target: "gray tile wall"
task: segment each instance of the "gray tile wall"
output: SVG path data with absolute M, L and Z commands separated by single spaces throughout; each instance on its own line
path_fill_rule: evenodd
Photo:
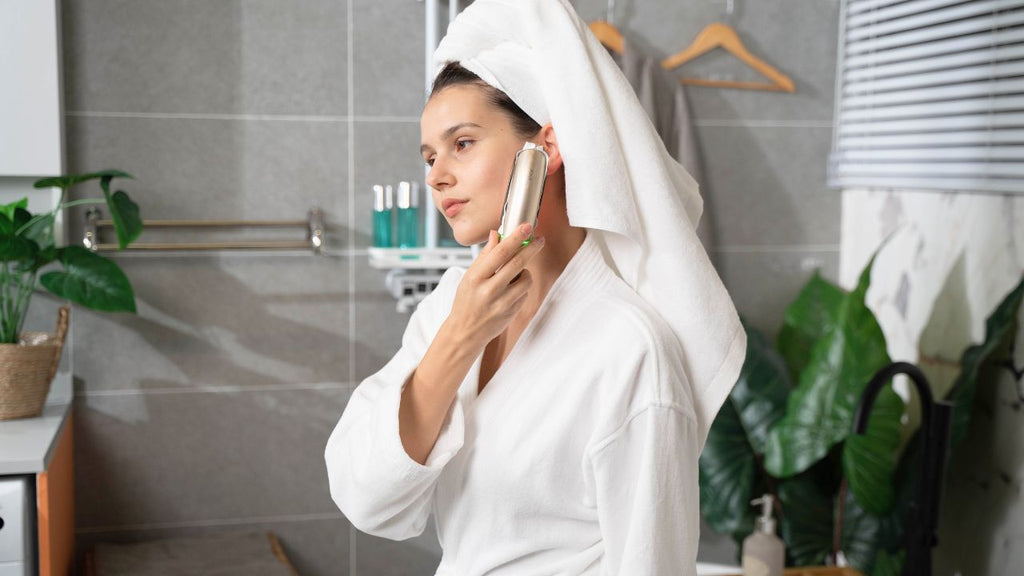
M 396 350 L 409 315 L 398 314 L 383 287 L 384 273 L 367 267 L 369 185 L 423 177 L 417 150 L 423 83 L 424 4 L 413 0 L 308 0 L 284 3 L 267 0 L 95 0 L 62 3 L 69 167 L 72 172 L 117 167 L 133 173 L 137 180 L 122 183 L 149 218 L 297 218 L 315 203 L 325 209 L 332 238 L 345 248 L 334 258 L 296 254 L 128 255 L 117 257 L 136 286 L 138 316 L 74 312 L 77 528 L 79 545 L 254 527 L 275 531 L 302 574 L 426 574 L 439 560 L 433 533 L 403 544 L 374 538 L 353 530 L 329 499 L 321 450 L 354 385 L 381 366 Z M 743 315 L 773 335 L 785 309 L 815 265 L 836 277 L 839 239 L 839 196 L 825 187 L 825 168 L 831 129 L 838 0 L 739 2 L 728 22 L 740 32 L 750 50 L 773 63 L 797 83 L 794 95 L 694 87 L 688 92 L 706 167 L 703 189 L 718 237 L 715 257 Z M 723 1 L 619 2 L 615 22 L 650 53 L 663 56 L 682 50 L 703 26 L 724 17 Z M 711 53 L 685 67 L 688 74 L 754 78 L 726 55 Z M 735 549 L 729 539 L 705 532 L 700 555 L 706 560 L 731 561 Z M 575 2 L 588 21 L 604 15 L 605 0 Z

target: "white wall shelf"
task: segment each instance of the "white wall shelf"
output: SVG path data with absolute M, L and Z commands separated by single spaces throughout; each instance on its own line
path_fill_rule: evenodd
M 370 267 L 381 269 L 446 269 L 452 266 L 459 266 L 468 267 L 475 259 L 472 248 L 388 248 L 372 247 L 368 249 Z

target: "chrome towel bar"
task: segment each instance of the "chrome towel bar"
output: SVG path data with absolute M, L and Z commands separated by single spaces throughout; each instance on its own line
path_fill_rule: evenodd
M 307 220 L 194 220 L 181 219 L 157 220 L 143 220 L 144 229 L 161 228 L 167 229 L 178 228 L 303 228 L 306 232 L 305 240 L 268 240 L 189 242 L 133 242 L 124 250 L 133 251 L 206 251 L 229 250 L 296 250 L 309 249 L 315 254 L 321 253 L 324 241 L 324 225 L 323 212 L 318 208 L 313 208 L 308 211 Z M 87 211 L 82 241 L 83 246 L 94 251 L 117 251 L 119 246 L 115 243 L 104 243 L 100 241 L 100 230 L 113 227 L 113 220 L 101 219 L 99 210 L 91 209 Z

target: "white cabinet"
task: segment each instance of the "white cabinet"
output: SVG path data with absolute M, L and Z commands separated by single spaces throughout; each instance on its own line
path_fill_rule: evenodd
M 58 0 L 0 0 L 0 177 L 13 176 L 47 176 L 61 174 L 63 170 L 63 112 L 60 55 L 60 13 Z
M 35 503 L 33 488 L 34 476 L 0 476 L 0 576 L 28 576 L 35 573 L 34 559 L 36 555 L 34 551 L 34 516 Z

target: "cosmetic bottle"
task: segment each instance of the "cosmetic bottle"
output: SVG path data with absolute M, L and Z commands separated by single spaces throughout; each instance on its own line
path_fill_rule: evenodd
M 418 210 L 413 205 L 413 196 L 410 182 L 403 181 L 398 184 L 397 205 L 397 245 L 401 248 L 414 248 L 418 246 L 419 227 L 418 222 Z
M 770 494 L 766 494 L 760 498 L 752 501 L 751 504 L 762 506 L 761 516 L 756 519 L 754 532 L 743 541 L 742 554 L 742 570 L 743 576 L 782 576 L 785 560 L 785 546 L 782 540 L 775 533 L 776 522 L 772 515 L 774 497 Z
M 393 243 L 393 227 L 392 222 L 393 202 L 391 186 L 373 185 L 374 196 L 373 217 L 373 246 L 378 247 L 392 247 Z
M 426 234 L 424 216 L 424 211 L 420 207 L 422 204 L 421 199 L 422 191 L 417 181 L 411 181 L 412 191 L 412 204 L 417 214 L 417 221 L 418 227 L 416 243 L 419 247 L 426 247 Z M 426 205 L 430 206 L 429 198 Z

